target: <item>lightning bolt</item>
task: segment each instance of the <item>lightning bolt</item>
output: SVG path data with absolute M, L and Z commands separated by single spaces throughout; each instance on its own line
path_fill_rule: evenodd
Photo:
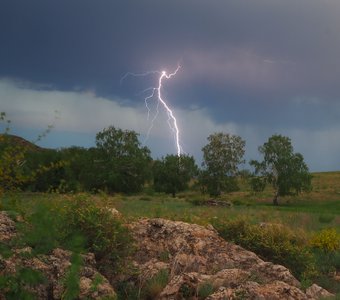
M 182 148 L 180 142 L 180 131 L 177 122 L 177 120 L 172 109 L 169 106 L 164 98 L 163 99 L 162 93 L 163 81 L 170 79 L 177 74 L 180 68 L 180 65 L 178 65 L 175 71 L 171 73 L 167 73 L 166 71 L 151 71 L 143 73 L 133 73 L 129 72 L 124 75 L 121 80 L 121 84 L 126 77 L 131 76 L 147 76 L 151 74 L 159 74 L 158 82 L 158 86 L 154 87 L 150 87 L 143 91 L 142 94 L 148 91 L 152 91 L 144 99 L 145 105 L 148 113 L 147 120 L 149 120 L 150 116 L 151 110 L 148 103 L 152 99 L 156 98 L 157 100 L 156 111 L 151 121 L 151 124 L 148 130 L 144 143 L 146 142 L 149 136 L 154 125 L 154 123 L 157 118 L 159 114 L 159 103 L 163 106 L 168 116 L 168 120 L 167 121 L 170 128 L 174 135 L 175 145 L 177 152 L 177 156 L 179 157 L 181 156 Z
M 167 74 L 167 72 L 162 70 L 161 75 L 159 78 L 159 83 L 157 88 L 156 88 L 158 96 L 158 99 L 163 106 L 166 110 L 169 118 L 168 123 L 170 127 L 174 132 L 177 151 L 177 154 L 180 158 L 181 152 L 181 147 L 179 139 L 179 129 L 177 124 L 177 120 L 174 115 L 172 110 L 169 107 L 163 98 L 161 93 L 162 87 L 163 79 L 169 79 L 174 76 L 176 75 L 180 68 L 180 66 L 178 66 L 176 70 L 173 73 Z M 172 120 L 173 124 L 173 126 L 172 127 L 169 121 Z

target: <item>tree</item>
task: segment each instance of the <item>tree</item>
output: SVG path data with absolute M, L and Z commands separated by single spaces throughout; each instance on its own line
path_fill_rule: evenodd
M 49 150 L 38 147 L 35 143 L 39 141 L 49 133 L 53 126 L 49 125 L 37 138 L 34 142 L 30 142 L 20 137 L 9 134 L 11 121 L 7 119 L 5 112 L 0 112 L 0 123 L 5 122 L 6 126 L 3 134 L 0 134 L 0 193 L 19 190 L 23 188 L 27 189 L 45 191 L 58 188 L 63 181 L 64 169 L 67 163 L 61 160 L 59 152 L 51 149 Z
M 309 191 L 311 188 L 311 175 L 306 164 L 305 164 L 303 156 L 299 153 L 293 153 L 293 147 L 289 138 L 281 135 L 272 135 L 264 145 L 259 147 L 259 151 L 263 156 L 263 161 L 261 162 L 254 160 L 250 161 L 250 163 L 255 169 L 255 175 L 260 177 L 273 186 L 275 193 L 273 200 L 273 205 L 278 205 L 279 196 L 283 196 L 293 194 L 298 194 L 302 191 Z
M 111 192 L 139 192 L 150 175 L 150 162 L 151 164 L 150 150 L 146 147 L 141 147 L 140 143 L 138 140 L 138 135 L 135 131 L 117 129 L 112 126 L 96 134 L 96 144 L 98 151 L 98 157 L 94 162 L 97 166 L 97 172 L 102 172 L 101 176 L 104 178 L 103 185 Z
M 19 189 L 28 179 L 24 171 L 23 166 L 25 162 L 25 156 L 26 150 L 23 146 L 19 145 L 15 145 L 8 142 L 8 134 L 1 134 L 0 137 L 0 197 L 3 192 L 12 191 Z
M 85 185 L 82 181 L 84 173 L 91 171 L 93 174 L 91 183 L 94 182 L 98 175 L 96 172 L 95 168 L 89 168 L 92 166 L 90 153 L 92 148 L 88 149 L 81 147 L 75 146 L 71 146 L 73 147 L 63 148 L 58 150 L 60 156 L 60 160 L 64 162 L 63 170 L 62 174 L 63 174 L 60 184 L 58 188 L 60 192 L 70 192 L 91 191 L 91 188 Z
M 193 157 L 192 156 L 182 155 L 180 157 L 176 155 L 168 155 L 160 160 L 156 160 L 153 165 L 154 185 L 155 190 L 159 192 L 171 193 L 174 198 L 177 192 L 182 191 L 188 188 L 188 184 L 191 179 L 196 175 L 198 170 Z
M 234 176 L 238 173 L 238 165 L 244 162 L 243 158 L 245 150 L 245 141 L 239 136 L 219 132 L 210 135 L 208 138 L 209 143 L 202 148 L 203 154 L 203 161 L 202 165 L 203 169 L 200 178 L 201 185 L 205 186 L 211 196 L 219 196 L 223 190 L 229 192 L 237 188 L 237 183 Z
M 30 174 L 31 177 L 32 178 L 25 183 L 24 188 L 34 192 L 38 191 L 43 192 L 51 191 L 55 191 L 59 189 L 64 181 L 65 177 L 65 169 L 67 162 L 63 160 L 60 151 L 52 149 L 42 149 L 39 151 L 26 151 L 25 156 L 25 163 L 22 168 L 25 170 L 26 174 Z

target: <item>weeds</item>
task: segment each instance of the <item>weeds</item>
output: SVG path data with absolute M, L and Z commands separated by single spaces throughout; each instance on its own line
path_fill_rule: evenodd
M 0 276 L 0 290 L 4 291 L 6 299 L 10 300 L 23 299 L 27 300 L 31 299 L 35 299 L 35 295 L 30 291 L 30 287 L 33 287 L 39 284 L 45 283 L 45 279 L 42 273 L 36 270 L 24 267 L 17 269 L 15 274 Z
M 94 292 L 98 290 L 98 286 L 104 282 L 103 278 L 100 274 L 96 274 L 93 281 L 92 280 L 91 289 L 90 287 L 91 292 Z
M 71 265 L 64 279 L 65 292 L 64 293 L 62 297 L 63 300 L 68 300 L 77 299 L 78 296 L 80 291 L 79 283 L 80 275 L 80 269 L 82 265 L 82 259 L 80 254 L 76 253 L 74 253 L 71 258 Z
M 198 299 L 202 300 L 206 298 L 215 292 L 215 289 L 211 283 L 207 282 L 206 282 L 202 284 L 198 287 Z
M 132 240 L 128 231 L 117 218 L 113 216 L 109 210 L 100 206 L 87 196 L 80 195 L 75 197 L 68 198 L 64 198 L 60 201 L 43 201 L 36 203 L 31 214 L 27 217 L 27 223 L 22 224 L 19 228 L 21 243 L 31 246 L 34 252 L 47 254 L 54 248 L 59 247 L 79 253 L 89 251 L 94 252 L 97 259 L 109 263 L 108 267 L 113 269 L 119 266 L 121 259 L 131 253 L 132 249 L 131 244 Z
M 151 299 L 156 299 L 167 284 L 168 284 L 169 280 L 169 274 L 168 270 L 164 269 L 158 272 L 158 273 L 148 280 L 147 280 L 145 285 L 142 290 L 142 299 L 148 299 L 153 300 Z
M 320 223 L 328 224 L 332 222 L 335 218 L 335 216 L 330 214 L 323 214 L 321 215 L 320 215 L 318 219 Z

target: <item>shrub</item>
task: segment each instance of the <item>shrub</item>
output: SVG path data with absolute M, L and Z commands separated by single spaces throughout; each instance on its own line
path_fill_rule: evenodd
M 139 196 L 139 200 L 144 201 L 150 201 L 153 199 L 149 196 L 141 196 L 140 198 Z
M 335 271 L 340 270 L 340 251 L 332 252 L 326 252 L 322 250 L 318 249 L 314 249 L 314 255 L 316 259 L 317 271 L 318 269 L 319 274 L 327 274 L 325 275 L 333 274 Z
M 145 299 L 156 299 L 168 283 L 169 281 L 169 274 L 168 270 L 164 269 L 158 272 L 158 273 L 148 280 L 147 281 L 144 288 L 143 289 L 143 293 L 142 298 Z
M 97 291 L 98 290 L 98 286 L 104 282 L 104 281 L 103 277 L 99 274 L 97 273 L 95 276 L 93 282 L 92 280 L 91 289 L 89 289 L 93 292 Z
M 312 246 L 312 247 L 323 250 L 325 252 L 331 252 L 335 251 L 340 250 L 340 236 L 337 232 L 335 228 L 327 228 L 329 229 L 324 229 L 313 236 L 310 242 Z
M 206 282 L 202 284 L 198 287 L 198 299 L 205 299 L 209 296 L 214 293 L 215 289 L 211 283 L 207 282 Z
M 33 211 L 26 219 L 27 223 L 18 223 L 18 228 L 21 233 L 18 243 L 21 244 L 30 246 L 35 254 L 46 254 L 48 253 L 60 245 L 62 239 L 61 234 L 61 228 L 66 220 L 65 221 L 65 216 L 60 213 L 52 203 L 46 202 L 39 202 L 33 207 Z
M 265 178 L 253 176 L 249 179 L 249 183 L 253 192 L 255 192 L 255 193 L 264 191 L 266 185 L 266 181 Z
M 80 269 L 82 265 L 82 259 L 80 255 L 78 254 L 73 254 L 71 258 L 71 266 L 70 266 L 64 279 L 65 292 L 64 293 L 62 299 L 68 300 L 77 299 L 78 296 L 80 291 L 79 283 L 80 277 Z
M 94 253 L 99 264 L 104 272 L 104 268 L 112 272 L 118 272 L 123 258 L 130 254 L 133 249 L 131 246 L 132 240 L 127 228 L 123 226 L 122 222 L 118 219 L 106 208 L 102 207 L 86 196 L 82 195 L 75 197 L 65 198 L 60 201 L 41 201 L 36 203 L 31 214 L 27 216 L 27 223 L 22 224 L 19 228 L 20 234 L 18 243 L 32 247 L 35 254 L 43 253 L 47 254 L 55 248 L 60 247 L 78 253 L 90 251 Z
M 318 219 L 320 223 L 322 223 L 326 224 L 330 223 L 334 220 L 335 216 L 333 215 L 325 214 L 321 214 L 323 215 L 320 215 Z
M 127 300 L 125 299 L 134 300 L 139 300 L 141 299 L 140 295 L 140 291 L 133 280 L 128 280 L 130 281 L 120 281 L 116 284 L 115 289 L 117 292 L 117 296 L 118 300 Z
M 122 222 L 118 219 L 105 207 L 100 207 L 92 200 L 85 196 L 79 196 L 71 200 L 66 209 L 66 223 L 63 229 L 64 233 L 65 243 L 67 240 L 80 241 L 83 236 L 84 240 L 84 246 L 87 251 L 94 252 L 97 260 L 101 266 L 101 270 L 112 270 L 109 272 L 118 272 L 123 258 L 130 254 L 132 250 L 132 238 L 129 233 L 127 228 L 123 226 Z
M 301 232 L 295 232 L 288 228 L 280 224 L 264 224 L 263 226 L 250 224 L 247 220 L 242 219 L 240 220 L 223 222 L 218 220 L 212 220 L 212 224 L 219 232 L 222 237 L 229 241 L 231 241 L 242 246 L 247 249 L 254 252 L 262 258 L 285 266 L 291 270 L 293 274 L 299 278 L 301 278 L 312 270 L 314 262 L 312 252 L 308 249 L 306 241 Z
M 206 203 L 206 199 L 205 199 L 201 197 L 193 197 L 187 200 L 187 201 L 196 206 L 200 206 L 205 204 Z
M 0 276 L 0 290 L 4 292 L 6 299 L 36 299 L 36 295 L 33 294 L 30 290 L 30 288 L 40 284 L 45 283 L 46 280 L 41 272 L 27 267 L 18 268 L 14 274 L 8 275 Z

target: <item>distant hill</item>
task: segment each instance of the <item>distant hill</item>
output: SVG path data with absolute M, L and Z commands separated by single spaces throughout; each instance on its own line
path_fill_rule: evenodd
M 1 149 L 4 145 L 10 145 L 17 146 L 17 145 L 25 148 L 30 151 L 36 152 L 37 151 L 41 151 L 45 150 L 44 148 L 40 147 L 33 143 L 21 137 L 15 135 L 7 134 L 0 134 L 0 145 Z

